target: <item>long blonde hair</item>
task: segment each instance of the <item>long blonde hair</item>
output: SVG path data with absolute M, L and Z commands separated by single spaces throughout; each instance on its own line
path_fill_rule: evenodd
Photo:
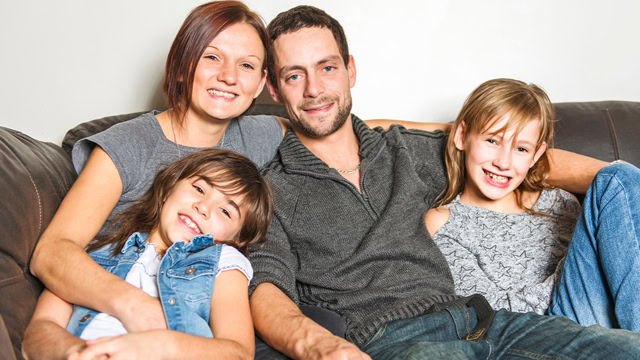
M 448 180 L 448 187 L 436 205 L 440 206 L 451 202 L 464 189 L 466 177 L 465 170 L 465 156 L 464 151 L 458 150 L 454 142 L 456 131 L 464 122 L 464 135 L 465 139 L 470 133 L 482 133 L 493 126 L 498 121 L 509 115 L 508 123 L 497 132 L 504 132 L 508 129 L 515 128 L 515 137 L 531 121 L 539 121 L 540 129 L 540 134 L 536 144 L 536 150 L 545 142 L 548 150 L 553 144 L 553 123 L 555 119 L 555 112 L 550 100 L 544 90 L 534 84 L 527 84 L 518 80 L 501 78 L 487 81 L 476 88 L 466 100 L 458 116 L 450 130 L 445 156 Z M 515 191 L 517 205 L 525 210 L 532 211 L 523 205 L 522 191 L 539 191 L 543 189 L 550 170 L 549 161 L 546 150 L 536 163 L 532 166 L 524 180 Z

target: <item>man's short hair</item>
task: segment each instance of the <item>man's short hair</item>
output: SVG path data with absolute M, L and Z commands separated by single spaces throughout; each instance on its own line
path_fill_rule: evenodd
M 279 14 L 270 22 L 267 28 L 269 36 L 271 50 L 267 57 L 268 78 L 272 85 L 276 88 L 278 87 L 275 69 L 275 52 L 273 48 L 273 44 L 278 37 L 283 34 L 291 33 L 303 28 L 313 27 L 326 28 L 331 31 L 337 44 L 346 67 L 349 61 L 349 51 L 346 36 L 342 27 L 339 22 L 324 11 L 315 7 L 306 5 L 301 5 Z

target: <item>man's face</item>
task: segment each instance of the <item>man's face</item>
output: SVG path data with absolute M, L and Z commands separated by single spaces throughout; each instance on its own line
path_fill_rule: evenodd
M 350 88 L 355 85 L 355 65 L 351 56 L 346 67 L 332 33 L 328 28 L 314 28 L 303 28 L 294 32 L 281 35 L 274 41 L 275 67 L 278 89 L 268 86 L 272 96 L 277 102 L 283 103 L 287 109 L 292 126 L 297 132 L 310 137 L 323 137 L 333 133 L 342 126 L 349 117 L 351 109 L 351 101 Z

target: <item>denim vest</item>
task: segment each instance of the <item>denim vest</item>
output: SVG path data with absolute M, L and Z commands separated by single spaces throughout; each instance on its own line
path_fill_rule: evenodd
M 169 329 L 200 336 L 212 338 L 213 335 L 209 324 L 211 301 L 218 264 L 223 245 L 214 243 L 212 235 L 201 235 L 193 238 L 189 243 L 179 242 L 168 248 L 161 262 L 157 276 L 159 297 Z M 120 253 L 113 257 L 111 251 L 113 245 L 108 245 L 89 254 L 96 262 L 108 271 L 124 279 L 133 265 L 149 244 L 145 240 L 149 234 L 135 233 L 129 237 Z M 72 314 L 66 329 L 73 335 L 79 337 L 87 326 L 99 312 L 82 306 L 74 305 Z

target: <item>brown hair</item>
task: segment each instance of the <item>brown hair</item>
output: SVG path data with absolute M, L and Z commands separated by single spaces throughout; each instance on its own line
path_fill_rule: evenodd
M 337 44 L 345 66 L 348 66 L 349 60 L 349 51 L 346 36 L 342 27 L 339 22 L 324 11 L 315 7 L 306 5 L 301 5 L 280 13 L 269 24 L 267 28 L 271 47 L 278 37 L 283 34 L 294 32 L 302 28 L 316 27 L 330 29 Z M 267 73 L 269 81 L 276 89 L 278 89 L 274 55 L 272 52 L 267 55 Z
M 518 80 L 502 78 L 486 81 L 473 91 L 466 100 L 456 120 L 451 128 L 446 150 L 445 158 L 448 180 L 448 187 L 437 206 L 441 206 L 450 202 L 465 188 L 465 163 L 464 152 L 457 149 L 454 142 L 456 131 L 464 123 L 465 137 L 472 133 L 483 133 L 506 115 L 510 115 L 507 123 L 498 133 L 514 128 L 516 136 L 531 121 L 538 120 L 540 125 L 540 133 L 536 146 L 536 150 L 545 142 L 548 150 L 553 144 L 553 123 L 555 119 L 555 112 L 549 98 L 543 89 L 534 84 L 527 84 Z M 530 170 L 524 180 L 515 191 L 517 205 L 529 212 L 533 212 L 523 205 L 522 191 L 538 191 L 543 189 L 550 170 L 549 161 L 546 150 Z
M 173 109 L 177 115 L 177 121 L 181 123 L 191 103 L 192 97 L 192 89 L 197 63 L 207 47 L 216 36 L 228 27 L 237 23 L 245 23 L 252 26 L 256 31 L 264 46 L 266 57 L 268 53 L 269 40 L 263 20 L 257 13 L 253 12 L 244 4 L 238 1 L 213 1 L 199 6 L 192 10 L 183 23 L 172 44 L 166 61 L 165 76 L 162 86 L 168 107 Z M 263 60 L 262 70 L 266 70 L 266 62 Z
M 157 174 L 150 188 L 140 198 L 124 211 L 117 214 L 112 220 L 106 236 L 99 237 L 87 247 L 87 251 L 92 251 L 114 243 L 113 257 L 121 251 L 129 236 L 135 232 L 149 233 L 158 226 L 163 204 L 178 182 L 184 179 L 196 177 L 202 178 L 220 191 L 228 195 L 241 195 L 243 199 L 240 205 L 246 211 L 243 224 L 236 241 L 227 244 L 235 247 L 245 254 L 249 245 L 264 242 L 267 230 L 271 222 L 273 207 L 273 198 L 269 186 L 254 163 L 242 155 L 229 150 L 215 149 L 205 149 L 194 153 L 172 164 Z

